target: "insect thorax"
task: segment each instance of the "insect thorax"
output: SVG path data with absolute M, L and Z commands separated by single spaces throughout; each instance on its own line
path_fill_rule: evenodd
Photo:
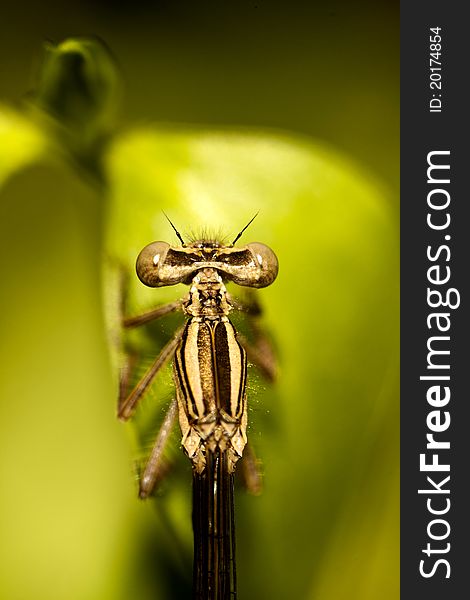
M 232 308 L 227 296 L 227 291 L 221 276 L 215 268 L 204 268 L 197 272 L 193 279 L 189 294 L 189 300 L 184 306 L 185 313 L 193 317 L 201 317 L 209 320 L 218 319 L 228 315 Z

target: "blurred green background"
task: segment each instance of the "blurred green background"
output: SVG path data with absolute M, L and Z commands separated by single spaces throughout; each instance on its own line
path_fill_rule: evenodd
M 117 301 L 112 267 L 118 262 L 131 270 L 139 249 L 155 238 L 176 242 L 159 209 L 167 211 L 183 233 L 207 225 L 232 236 L 260 209 L 244 240 L 267 242 L 280 257 L 280 275 L 273 287 L 260 292 L 265 326 L 273 337 L 280 359 L 279 383 L 270 387 L 250 368 L 250 437 L 263 464 L 265 492 L 258 498 L 236 489 L 240 598 L 291 598 L 323 600 L 397 598 L 399 594 L 398 313 L 398 183 L 399 61 L 398 2 L 298 3 L 143 3 L 128 7 L 104 2 L 23 4 L 2 2 L 0 18 L 0 322 L 1 392 L 0 449 L 0 597 L 8 599 L 115 600 L 188 597 L 191 577 L 190 467 L 178 449 L 176 432 L 172 451 L 175 467 L 154 501 L 138 502 L 133 467 L 151 442 L 151 423 L 157 423 L 172 394 L 168 372 L 158 379 L 138 418 L 138 428 L 115 420 L 117 375 L 108 331 L 114 332 Z M 102 105 L 73 88 L 69 96 L 36 93 L 36 105 L 56 106 L 62 125 L 30 106 L 31 90 L 38 89 L 45 39 L 57 44 L 69 36 L 92 34 L 103 39 L 116 57 L 124 84 L 120 116 L 115 118 L 119 78 L 105 77 L 106 88 L 92 68 L 85 74 L 99 84 Z M 182 295 L 184 289 L 145 290 L 131 277 L 132 312 Z M 150 361 L 155 341 L 170 336 L 175 322 L 170 318 L 130 339 Z M 90 53 L 88 63 L 111 73 L 107 57 Z

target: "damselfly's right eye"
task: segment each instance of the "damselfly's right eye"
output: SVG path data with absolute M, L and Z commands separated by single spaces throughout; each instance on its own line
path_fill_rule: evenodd
M 165 242 L 156 241 L 143 248 L 138 257 L 136 263 L 136 271 L 139 278 L 144 284 L 150 287 L 159 287 L 168 285 L 172 285 L 179 282 L 179 278 L 177 274 L 165 267 L 165 261 L 170 245 Z M 177 281 L 175 281 L 175 275 L 177 275 Z
M 257 279 L 257 283 L 255 287 L 264 287 L 271 284 L 276 279 L 278 272 L 278 260 L 274 252 L 266 245 L 258 242 L 248 243 L 247 247 L 251 252 L 259 269 L 259 273 Z
M 257 242 L 252 242 L 241 248 L 227 247 L 223 247 L 217 250 L 215 258 L 210 264 L 225 276 L 226 280 L 230 280 L 239 285 L 247 287 L 262 288 L 270 285 L 276 278 L 278 271 L 278 261 L 274 252 L 267 245 Z
M 267 245 L 258 242 L 248 243 L 246 247 L 251 254 L 252 260 L 249 265 L 233 278 L 234 282 L 244 286 L 259 288 L 268 286 L 276 279 L 278 272 L 278 260 L 275 254 Z

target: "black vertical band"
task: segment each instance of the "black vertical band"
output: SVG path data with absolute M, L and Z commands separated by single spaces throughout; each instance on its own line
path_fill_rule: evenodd
M 401 600 L 459 599 L 468 596 L 470 520 L 469 468 L 470 456 L 470 397 L 466 381 L 470 361 L 468 311 L 470 260 L 467 176 L 470 169 L 468 101 L 466 97 L 469 49 L 468 21 L 465 17 L 465 3 L 430 0 L 402 0 L 401 8 L 401 344 Z

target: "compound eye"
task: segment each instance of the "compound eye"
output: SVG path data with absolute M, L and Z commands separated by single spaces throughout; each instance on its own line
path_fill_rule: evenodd
M 274 252 L 267 246 L 261 243 L 256 242 L 254 243 L 249 243 L 247 246 L 251 253 L 256 266 L 254 281 L 250 285 L 253 287 L 265 287 L 271 284 L 275 280 L 278 273 L 278 260 Z
M 173 282 L 169 280 L 167 270 L 164 266 L 165 260 L 170 246 L 167 242 L 156 241 L 143 248 L 138 257 L 136 263 L 136 271 L 141 282 L 150 287 L 158 287 L 168 285 L 172 285 Z

